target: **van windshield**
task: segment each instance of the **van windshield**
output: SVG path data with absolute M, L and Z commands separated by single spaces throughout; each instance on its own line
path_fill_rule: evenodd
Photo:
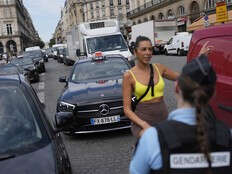
M 87 43 L 88 51 L 90 54 L 94 53 L 98 51 L 102 51 L 103 52 L 108 51 L 123 50 L 128 49 L 126 44 L 122 36 L 123 35 L 118 34 L 117 35 L 113 35 L 97 37 L 89 38 L 87 39 Z

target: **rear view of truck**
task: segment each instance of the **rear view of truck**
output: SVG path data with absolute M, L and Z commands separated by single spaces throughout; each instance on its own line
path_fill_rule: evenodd
M 155 53 L 164 53 L 164 46 L 172 36 L 174 36 L 177 31 L 176 21 L 167 21 L 161 22 L 149 21 L 140 24 L 134 25 L 132 27 L 132 32 L 131 37 L 133 42 L 134 41 L 135 42 L 137 37 L 141 35 L 141 36 L 145 36 L 149 38 L 151 41 Z

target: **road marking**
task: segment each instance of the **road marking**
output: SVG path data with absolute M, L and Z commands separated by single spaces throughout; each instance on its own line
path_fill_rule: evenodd
M 44 73 L 42 73 L 39 75 L 43 76 L 46 74 Z
M 44 92 L 39 92 L 37 93 L 39 100 L 40 98 L 41 103 L 45 103 L 45 97 Z
M 41 92 L 42 89 L 43 91 L 45 87 L 45 83 L 44 82 L 40 82 L 38 88 Z

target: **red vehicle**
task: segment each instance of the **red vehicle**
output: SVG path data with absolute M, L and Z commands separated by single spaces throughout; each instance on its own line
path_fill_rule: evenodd
M 208 46 L 213 46 L 209 54 L 209 59 L 216 72 L 217 76 L 216 92 L 213 98 L 212 97 L 211 105 L 216 115 L 216 117 L 224 122 L 232 129 L 232 24 L 223 24 L 223 25 L 211 27 L 205 29 L 199 30 L 194 32 L 190 45 L 187 61 L 188 62 L 198 56 L 199 52 L 201 48 L 205 42 L 209 41 Z

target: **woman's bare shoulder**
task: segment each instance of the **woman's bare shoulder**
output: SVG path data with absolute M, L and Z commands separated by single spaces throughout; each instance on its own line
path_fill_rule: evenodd
M 162 71 L 166 68 L 165 67 L 163 64 L 159 63 L 156 63 L 152 65 L 154 65 L 159 69 L 157 70 Z

